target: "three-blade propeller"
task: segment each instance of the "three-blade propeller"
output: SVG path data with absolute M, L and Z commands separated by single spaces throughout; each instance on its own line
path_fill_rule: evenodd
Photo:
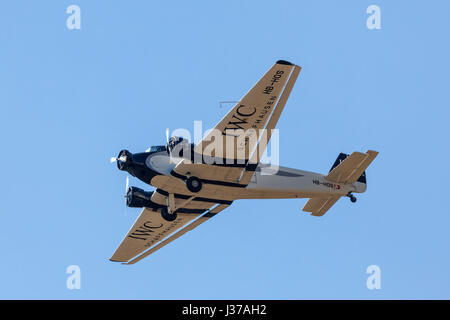
M 125 196 L 126 198 L 128 190 L 129 186 L 129 177 L 127 174 L 126 179 L 126 183 Z
M 113 162 L 121 161 L 126 162 L 127 159 L 125 155 L 123 155 L 119 157 L 111 157 L 110 159 L 110 163 L 115 163 Z M 129 177 L 127 174 L 126 178 L 125 193 L 125 198 L 127 198 L 128 191 L 129 187 Z M 127 207 L 126 205 L 125 211 L 125 215 L 127 215 Z
M 129 181 L 129 177 L 127 174 L 126 178 L 126 182 L 125 195 L 124 194 L 125 200 L 125 206 L 124 210 L 125 216 L 127 216 L 128 210 L 128 201 L 127 196 L 128 198 Z

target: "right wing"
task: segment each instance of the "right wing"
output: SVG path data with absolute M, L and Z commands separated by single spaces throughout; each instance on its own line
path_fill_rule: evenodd
M 158 250 L 173 241 L 177 239 L 189 231 L 190 231 L 197 227 L 204 222 L 208 221 L 211 218 L 229 206 L 229 205 L 222 204 L 216 206 L 200 217 L 177 232 L 166 238 L 150 249 L 142 254 L 136 257 L 127 263 L 125 264 L 133 264 L 139 261 Z
M 148 208 L 144 208 L 139 216 L 113 255 L 109 260 L 119 262 L 129 262 L 126 264 L 131 264 L 138 261 L 159 249 L 182 235 L 188 231 L 196 227 L 229 206 L 229 204 L 219 204 L 208 210 L 201 210 L 187 209 L 182 212 L 177 213 L 177 218 L 173 221 L 167 221 L 161 217 L 161 212 Z

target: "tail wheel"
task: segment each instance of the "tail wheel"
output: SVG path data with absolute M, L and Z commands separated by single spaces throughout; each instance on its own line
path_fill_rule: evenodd
M 202 182 L 196 177 L 189 177 L 186 181 L 186 185 L 189 191 L 195 193 L 199 192 L 202 188 Z
M 168 209 L 167 207 L 163 207 L 161 210 L 161 214 L 162 218 L 166 220 L 167 221 L 173 221 L 177 218 L 177 214 L 176 212 L 170 213 L 169 214 Z
M 353 194 L 350 194 L 349 197 L 351 202 L 354 203 L 358 200 L 357 199 Z

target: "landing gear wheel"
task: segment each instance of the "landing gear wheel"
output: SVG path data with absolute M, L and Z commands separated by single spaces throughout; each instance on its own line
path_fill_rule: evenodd
M 163 207 L 161 210 L 161 214 L 162 218 L 166 220 L 167 221 L 173 221 L 177 218 L 177 214 L 176 212 L 170 213 L 169 214 L 168 209 L 167 207 Z
M 353 194 L 349 194 L 350 201 L 353 203 L 354 203 L 358 200 L 357 199 Z
M 202 183 L 198 178 L 194 177 L 189 177 L 186 181 L 186 185 L 189 191 L 195 193 L 199 192 L 202 188 Z

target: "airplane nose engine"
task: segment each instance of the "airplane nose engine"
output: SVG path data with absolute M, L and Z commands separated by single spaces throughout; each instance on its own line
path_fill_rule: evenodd
M 154 192 L 147 192 L 139 188 L 135 187 L 129 187 L 126 196 L 126 203 L 128 207 L 139 208 L 146 207 L 148 208 L 152 208 L 156 205 L 151 201 L 151 197 L 153 193 Z
M 127 150 L 121 150 L 117 158 L 117 165 L 118 169 L 123 170 L 125 170 L 131 166 L 132 162 L 132 153 L 131 153 Z

